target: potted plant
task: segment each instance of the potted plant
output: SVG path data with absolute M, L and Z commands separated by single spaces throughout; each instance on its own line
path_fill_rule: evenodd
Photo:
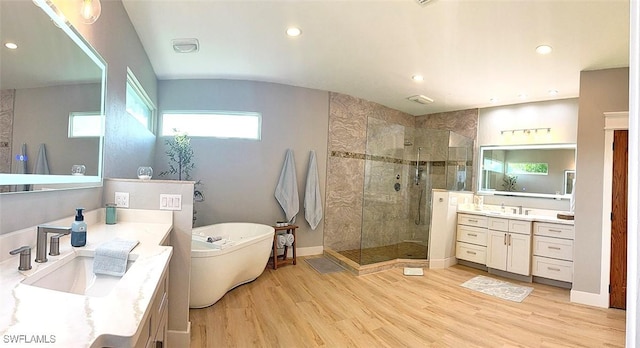
M 503 176 L 503 182 L 502 186 L 505 190 L 506 191 L 511 192 L 516 191 L 516 184 L 518 177 L 513 175 L 509 175 L 507 174 Z
M 169 169 L 160 173 L 159 176 L 177 175 L 178 180 L 192 180 L 191 175 L 191 171 L 195 168 L 194 157 L 194 152 L 190 142 L 191 138 L 185 133 L 180 133 L 174 128 L 175 134 L 172 139 L 166 139 L 165 144 L 167 147 L 166 154 L 168 158 Z M 201 202 L 205 200 L 203 193 L 197 188 L 202 184 L 199 179 L 194 185 L 194 202 Z M 196 211 L 194 206 L 193 215 L 193 222 L 195 225 L 196 217 Z

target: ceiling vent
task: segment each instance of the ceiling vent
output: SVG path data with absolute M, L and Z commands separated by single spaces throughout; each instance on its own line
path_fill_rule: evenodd
M 420 5 L 425 5 L 432 1 L 433 0 L 416 0 L 416 2 Z
M 176 39 L 172 40 L 173 50 L 178 53 L 194 53 L 199 51 L 199 43 L 197 39 L 193 38 L 186 39 Z
M 409 100 L 424 105 L 429 104 L 434 102 L 434 100 L 430 98 L 423 95 L 417 95 L 406 98 Z

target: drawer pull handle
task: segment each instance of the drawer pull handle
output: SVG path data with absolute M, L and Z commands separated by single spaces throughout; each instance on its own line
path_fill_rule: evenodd
M 553 271 L 558 271 L 556 272 L 562 271 L 558 268 L 551 267 L 547 267 L 547 269 Z
M 468 236 L 477 237 L 477 234 L 473 233 L 467 233 Z
M 562 231 L 563 230 L 552 229 L 548 229 L 549 232 L 554 232 L 561 233 Z
M 478 221 L 479 220 L 472 219 L 468 219 L 469 222 L 477 223 Z
M 470 251 L 466 251 L 466 253 L 474 255 L 476 255 L 476 252 Z
M 561 249 L 560 247 L 548 246 L 548 249 L 558 250 L 562 250 Z

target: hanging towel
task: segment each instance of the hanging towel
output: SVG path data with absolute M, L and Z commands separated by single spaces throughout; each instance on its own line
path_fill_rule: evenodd
M 93 266 L 93 272 L 96 274 L 102 274 L 116 276 L 123 276 L 126 271 L 127 262 L 130 251 L 134 249 L 139 242 L 136 240 L 127 240 L 116 238 L 112 240 L 101 244 L 96 248 Z
M 50 174 L 48 165 L 47 160 L 46 153 L 45 144 L 40 144 L 39 150 L 38 152 L 38 156 L 36 160 L 33 173 L 36 174 L 46 174 L 46 175 Z
M 281 172 L 275 192 L 275 196 L 285 214 L 287 221 L 294 222 L 295 217 L 299 210 L 299 201 L 297 183 L 293 153 L 291 149 L 288 149 L 286 153 L 285 161 Z
M 323 212 L 317 167 L 315 151 L 310 151 L 309 164 L 306 183 L 304 203 L 305 213 L 305 218 L 308 222 L 312 230 L 316 229 L 323 216 Z

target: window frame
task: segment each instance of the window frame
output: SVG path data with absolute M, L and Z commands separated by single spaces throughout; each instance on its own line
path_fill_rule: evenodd
M 69 112 L 68 129 L 68 133 L 67 135 L 69 139 L 82 138 L 98 138 L 104 136 L 104 116 L 99 112 Z M 73 135 L 75 119 L 78 117 L 85 117 L 88 116 L 95 116 L 99 117 L 99 133 L 96 135 Z
M 127 113 L 132 117 L 138 121 L 150 131 L 155 134 L 155 132 L 157 121 L 157 109 L 155 105 L 149 96 L 144 88 L 135 75 L 129 67 L 127 67 L 127 78 L 125 90 L 125 109 Z M 145 124 L 135 115 L 131 114 L 128 110 L 128 104 L 129 98 L 127 98 L 127 89 L 130 87 L 134 91 L 136 95 L 142 102 L 150 111 L 150 115 Z

